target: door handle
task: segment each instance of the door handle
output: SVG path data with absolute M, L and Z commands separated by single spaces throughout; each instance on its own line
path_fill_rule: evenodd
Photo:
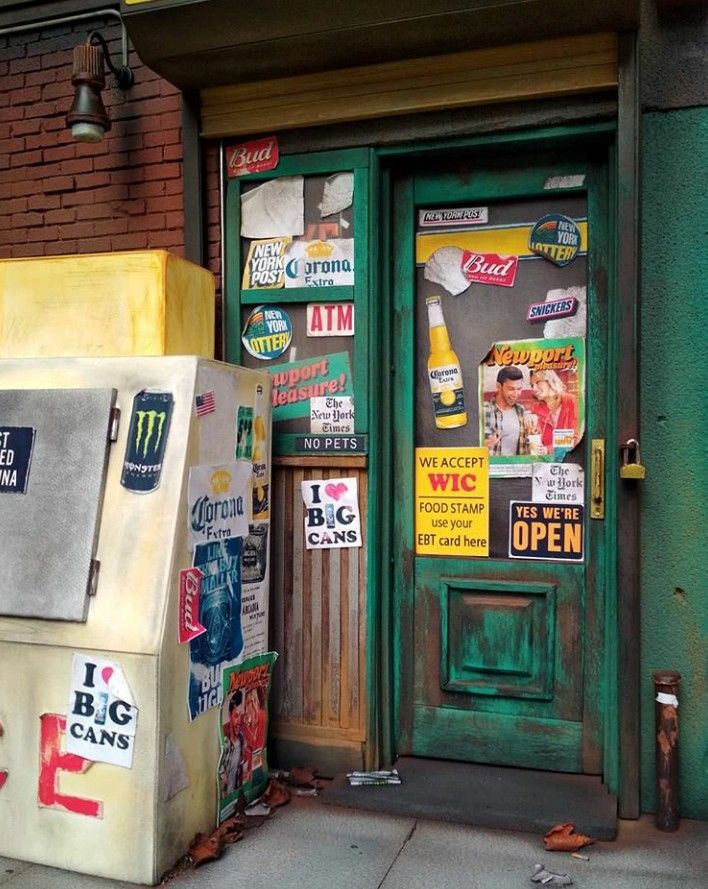
M 592 439 L 591 450 L 591 494 L 590 515 L 592 519 L 604 519 L 605 505 L 605 439 Z

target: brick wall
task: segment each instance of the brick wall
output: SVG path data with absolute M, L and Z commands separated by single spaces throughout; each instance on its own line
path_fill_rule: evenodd
M 220 200 L 219 152 L 219 143 L 212 141 L 204 143 L 204 159 L 205 221 L 205 248 L 207 268 L 215 275 L 216 289 L 216 358 L 222 358 L 222 329 L 223 323 L 222 300 L 222 268 L 221 245 Z
M 64 121 L 73 99 L 71 79 L 73 45 L 82 41 L 94 26 L 108 39 L 114 64 L 120 61 L 119 28 L 99 22 L 14 34 L 0 40 L 0 258 L 155 248 L 163 248 L 183 256 L 184 234 L 180 92 L 141 64 L 135 52 L 130 52 L 130 64 L 136 76 L 135 85 L 125 94 L 115 87 L 112 74 L 108 74 L 103 100 L 113 125 L 101 144 L 74 143 Z

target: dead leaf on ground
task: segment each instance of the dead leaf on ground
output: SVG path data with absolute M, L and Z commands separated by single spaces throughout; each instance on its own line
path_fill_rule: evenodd
M 189 854 L 195 867 L 212 860 L 216 860 L 222 853 L 224 842 L 214 835 L 208 837 L 202 834 L 197 834 L 189 847 Z
M 286 783 L 295 786 L 311 785 L 316 778 L 315 770 L 308 768 L 292 768 L 287 775 Z
M 271 808 L 275 808 L 284 805 L 290 801 L 290 793 L 287 788 L 274 779 L 270 779 L 266 790 L 261 798 L 262 802 Z
M 594 839 L 586 835 L 574 833 L 575 827 L 574 823 L 564 823 L 553 826 L 544 836 L 544 842 L 546 850 L 553 851 L 563 851 L 572 852 L 582 847 L 595 843 Z

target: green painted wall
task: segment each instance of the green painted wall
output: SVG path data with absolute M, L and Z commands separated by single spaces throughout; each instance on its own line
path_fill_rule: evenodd
M 654 714 L 652 669 L 678 669 L 684 679 L 680 688 L 680 798 L 683 817 L 708 819 L 708 561 L 706 554 L 708 437 L 707 377 L 708 292 L 708 107 L 642 115 L 642 278 L 641 351 L 642 456 L 648 471 L 643 487 L 641 580 L 642 612 L 642 809 L 654 810 Z

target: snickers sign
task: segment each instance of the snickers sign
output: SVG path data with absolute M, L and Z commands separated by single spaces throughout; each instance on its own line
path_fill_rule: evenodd
M 267 138 L 231 146 L 226 149 L 227 174 L 229 178 L 234 178 L 239 176 L 271 170 L 277 167 L 279 160 L 278 142 L 276 135 Z
M 527 321 L 531 322 L 542 321 L 570 316 L 576 313 L 578 306 L 578 301 L 574 296 L 565 298 L 533 304 L 529 306 L 527 317 Z

